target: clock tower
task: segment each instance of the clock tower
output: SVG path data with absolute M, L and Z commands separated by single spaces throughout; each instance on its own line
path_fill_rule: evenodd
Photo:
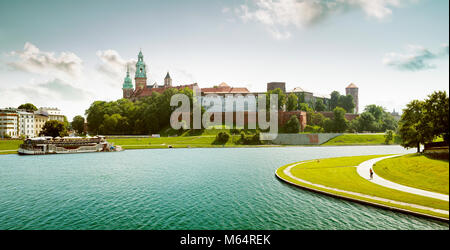
M 145 89 L 147 85 L 146 66 L 144 62 L 143 57 L 142 51 L 140 51 L 138 56 L 138 60 L 136 64 L 135 82 L 136 86 L 136 90 L 143 89 Z

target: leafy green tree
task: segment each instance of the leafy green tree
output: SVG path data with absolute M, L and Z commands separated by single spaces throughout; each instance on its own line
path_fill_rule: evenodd
M 317 99 L 315 105 L 315 111 L 320 112 L 326 111 L 326 107 L 327 108 L 322 99 Z
M 298 97 L 294 94 L 292 93 L 288 95 L 287 99 L 287 103 L 286 105 L 287 111 L 293 111 L 297 110 L 298 106 Z
M 346 131 L 349 127 L 349 123 L 347 119 L 345 118 L 346 110 L 340 107 L 336 107 L 333 111 L 334 115 L 333 124 L 333 128 L 334 132 L 336 132 L 341 133 Z
M 429 126 L 431 130 L 430 133 L 433 139 L 442 136 L 444 140 L 448 142 L 449 130 L 449 97 L 445 91 L 437 91 L 432 94 L 428 96 L 428 97 L 423 104 L 424 111 L 424 121 L 428 122 Z
M 306 103 L 300 103 L 299 106 L 299 110 L 307 112 L 313 112 L 313 109 L 309 107 L 310 106 Z
M 23 109 L 30 112 L 36 111 L 38 110 L 36 106 L 31 103 L 25 103 L 27 104 L 23 104 L 18 107 L 18 109 Z
M 40 133 L 41 136 L 46 136 L 59 137 L 57 136 L 63 137 L 68 135 L 66 126 L 63 122 L 55 120 L 50 120 L 45 123 Z
M 326 133 L 328 133 L 335 132 L 334 128 L 334 124 L 332 119 L 328 118 L 325 118 L 324 122 L 323 120 L 323 128 Z
M 340 93 L 338 91 L 334 91 L 331 93 L 330 102 L 330 110 L 334 110 L 338 105 L 339 100 L 340 96 Z
M 83 134 L 84 130 L 84 128 L 85 118 L 79 115 L 78 115 L 74 117 L 71 124 L 72 128 L 79 134 Z
M 381 121 L 381 127 L 380 125 L 381 131 L 381 132 L 389 130 L 397 130 L 398 126 L 398 122 L 396 121 L 392 115 L 386 112 L 385 112 Z
M 385 134 L 385 144 L 387 145 L 391 144 L 390 143 L 394 138 L 394 131 L 390 130 L 387 130 Z
M 314 126 L 316 126 L 323 127 L 324 119 L 325 121 L 325 116 L 320 113 L 313 113 L 309 112 L 311 113 L 307 113 L 307 124 Z
M 374 104 L 366 106 L 364 111 L 367 112 L 371 113 L 375 119 L 376 120 L 378 121 L 382 119 L 384 113 L 386 112 L 384 108 L 380 106 L 378 106 Z
M 296 95 L 298 98 L 298 103 L 305 103 L 305 94 L 302 92 L 298 93 L 296 93 Z
M 361 132 L 363 131 L 380 132 L 384 132 L 388 130 L 397 130 L 398 124 L 394 117 L 390 113 L 386 112 L 385 108 L 373 104 L 365 107 L 364 111 L 357 120 L 356 122 L 358 122 L 357 131 Z M 370 113 L 371 117 L 368 116 Z
M 355 104 L 353 98 L 353 96 L 349 95 L 343 95 L 339 96 L 339 97 L 337 106 L 343 108 L 348 113 L 352 113 L 354 112 Z
M 355 119 L 357 123 L 356 128 L 358 132 L 362 132 L 366 131 L 370 132 L 374 132 L 378 131 L 378 126 L 376 118 L 369 112 L 365 111 L 367 112 L 363 112 L 359 117 Z
M 406 109 L 404 109 L 399 125 L 399 133 L 402 141 L 401 145 L 406 148 L 410 148 L 417 147 L 417 152 L 420 153 L 420 145 L 430 141 L 433 139 L 433 135 L 430 133 L 431 129 L 428 122 L 424 120 L 424 102 L 414 100 L 408 104 Z
M 285 123 L 284 129 L 286 133 L 299 133 L 300 131 L 300 123 L 297 117 L 298 116 L 292 115 L 286 124 Z
M 270 96 L 271 94 L 275 94 L 278 95 L 278 110 L 283 110 L 283 108 L 286 103 L 286 94 L 279 88 L 277 88 L 273 90 L 267 92 L 267 97 L 266 101 L 267 105 L 267 110 L 269 110 L 270 106 Z

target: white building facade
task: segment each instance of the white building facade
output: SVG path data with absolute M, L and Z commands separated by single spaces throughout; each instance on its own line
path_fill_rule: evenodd
M 10 137 L 14 138 L 19 136 L 18 133 L 18 115 L 15 110 L 9 110 L 5 109 L 7 110 L 0 110 L 0 138 L 9 137 Z
M 36 137 L 35 136 L 35 118 L 34 113 L 25 111 L 18 111 L 19 122 L 18 133 L 19 131 L 19 136 L 24 136 L 28 138 Z
M 55 120 L 59 121 L 64 122 L 64 116 L 61 111 L 57 108 L 52 108 L 43 107 L 39 108 L 38 112 L 42 112 L 47 114 L 48 116 L 48 120 Z

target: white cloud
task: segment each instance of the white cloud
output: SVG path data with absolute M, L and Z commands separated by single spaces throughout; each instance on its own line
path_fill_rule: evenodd
M 244 22 L 253 21 L 258 22 L 266 26 L 267 30 L 277 39 L 285 39 L 290 37 L 290 27 L 302 28 L 316 23 L 328 17 L 333 14 L 337 14 L 349 9 L 360 9 L 369 17 L 374 18 L 378 20 L 382 20 L 392 15 L 392 8 L 399 7 L 404 3 L 418 1 L 416 0 L 252 0 L 252 6 L 245 4 L 235 9 L 235 13 L 240 16 Z
M 98 71 L 112 80 L 120 82 L 125 76 L 126 69 L 128 65 L 130 72 L 135 72 L 135 67 L 136 61 L 135 59 L 125 60 L 121 57 L 117 51 L 109 49 L 110 50 L 99 51 L 98 50 L 96 54 L 103 63 L 97 67 Z
M 13 69 L 31 73 L 29 80 L 17 80 L 13 81 L 5 80 L 8 75 L 0 75 L 0 107 L 16 107 L 29 101 L 39 107 L 46 106 L 60 108 L 69 119 L 76 115 L 82 115 L 92 102 L 97 100 L 112 101 L 122 98 L 122 86 L 126 71 L 126 66 L 129 65 L 131 77 L 134 78 L 136 59 L 125 60 L 117 51 L 111 49 L 95 52 L 100 61 L 97 67 L 84 69 L 82 65 L 82 61 L 75 53 L 65 52 L 58 55 L 54 52 L 41 51 L 37 46 L 27 42 L 23 50 L 10 52 L 0 63 L 0 71 L 4 64 Z M 176 66 L 164 67 L 153 65 L 148 73 L 148 85 L 156 82 L 149 76 L 156 76 L 157 83 L 161 84 L 169 68 L 175 85 L 191 83 L 195 80 L 194 76 Z M 8 71 L 11 80 L 17 72 Z
M 411 71 L 418 71 L 436 68 L 436 65 L 430 61 L 448 56 L 449 52 L 449 44 L 443 44 L 438 52 L 434 52 L 421 46 L 413 45 L 407 46 L 407 52 L 403 54 L 392 52 L 386 54 L 383 60 L 383 63 L 388 66 L 393 67 L 400 70 Z
M 44 75 L 53 76 L 66 79 L 69 78 L 78 78 L 81 74 L 83 68 L 82 61 L 78 56 L 71 52 L 63 52 L 58 56 L 53 52 L 48 52 L 42 51 L 34 45 L 29 42 L 26 42 L 23 50 L 18 51 L 14 51 L 10 53 L 12 56 L 17 58 L 17 60 L 8 64 L 12 69 Z

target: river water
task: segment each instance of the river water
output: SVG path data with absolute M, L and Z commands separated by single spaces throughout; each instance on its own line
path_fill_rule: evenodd
M 357 155 L 389 154 L 410 152 L 398 146 L 349 146 L 345 147 L 309 147 L 188 149 L 132 150 L 116 153 L 102 153 L 32 156 L 5 155 L 0 157 L 0 229 L 209 229 L 254 229 L 259 230 L 312 229 L 449 229 L 449 224 L 341 200 L 299 189 L 279 181 L 274 174 L 277 168 L 289 163 L 310 159 Z

